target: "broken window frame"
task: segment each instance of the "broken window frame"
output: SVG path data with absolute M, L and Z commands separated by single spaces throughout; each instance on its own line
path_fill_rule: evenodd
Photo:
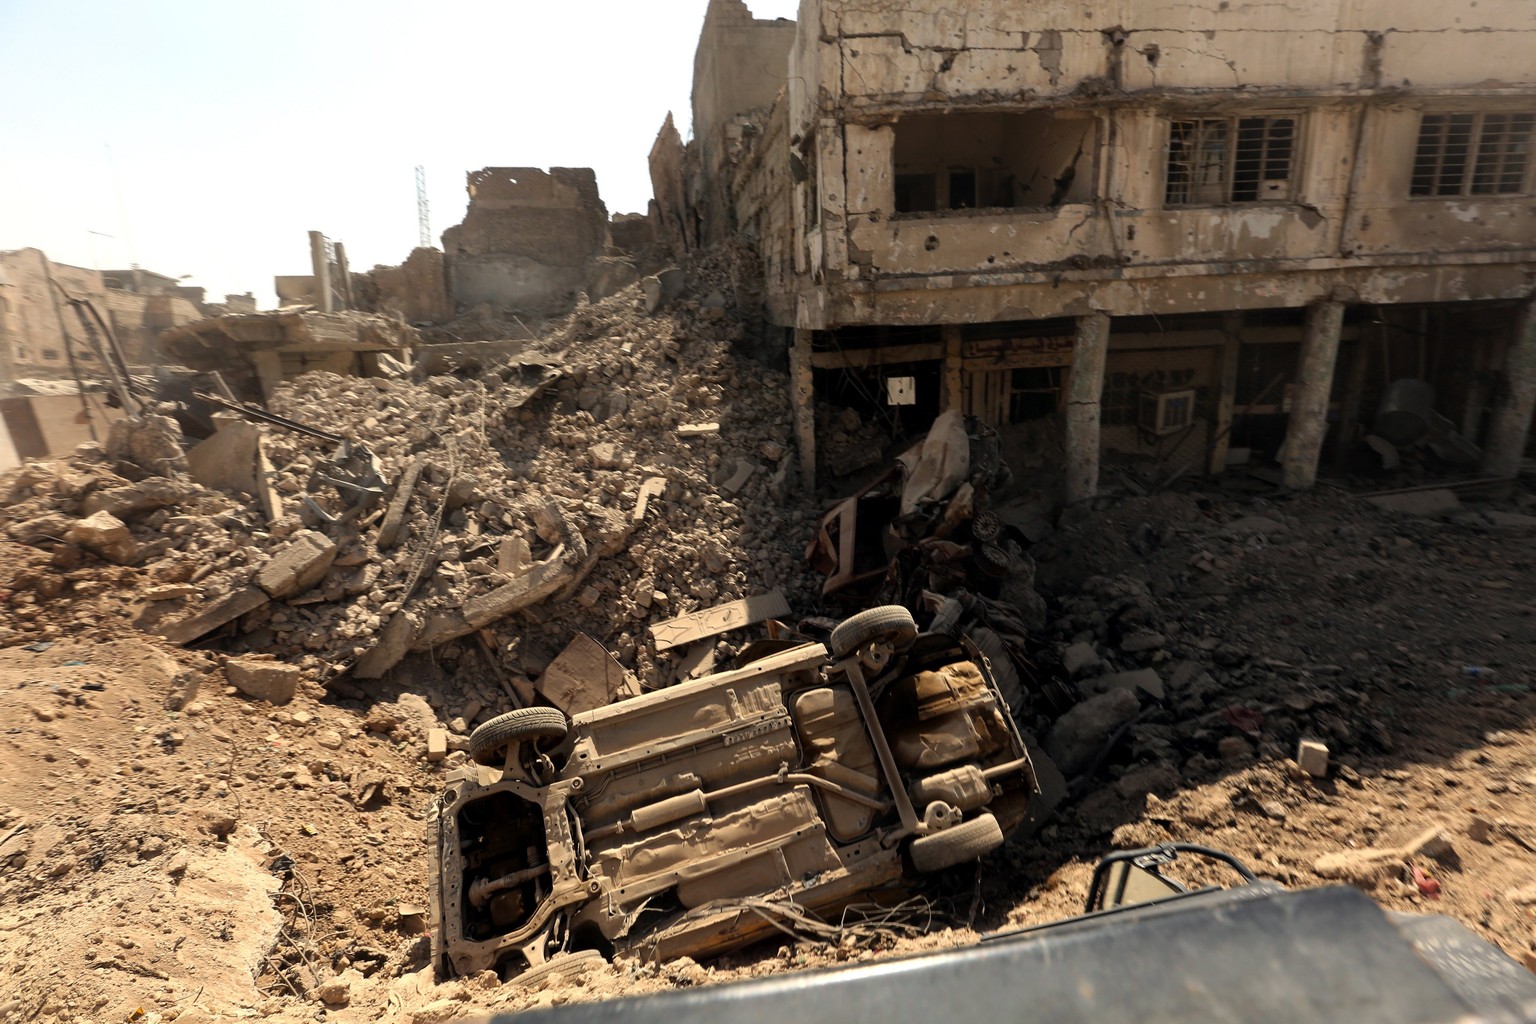
M 1529 195 L 1535 191 L 1536 160 L 1532 160 L 1532 148 L 1536 141 L 1536 112 L 1525 110 L 1493 111 L 1429 110 L 1421 112 L 1409 179 L 1409 196 L 1413 199 L 1436 199 Z M 1518 167 L 1512 171 L 1510 165 L 1518 160 Z
M 1294 202 L 1298 192 L 1303 160 L 1302 146 L 1304 114 L 1298 110 L 1280 111 L 1250 111 L 1226 115 L 1170 114 L 1164 118 L 1165 125 L 1163 207 L 1171 209 Z M 1179 159 L 1176 149 L 1180 143 L 1180 125 L 1194 126 L 1194 152 L 1207 152 L 1213 139 L 1221 145 L 1219 155 L 1205 162 L 1205 169 L 1199 172 L 1204 181 L 1196 182 L 1194 170 L 1186 170 L 1186 181 L 1177 182 L 1176 167 L 1193 167 L 1196 161 Z M 1269 195 L 1264 190 L 1264 182 L 1284 182 L 1284 189 Z M 1250 165 L 1258 174 L 1252 179 L 1253 195 L 1238 194 L 1247 190 Z M 1283 161 L 1284 177 L 1274 177 L 1271 172 Z M 1257 144 L 1257 153 L 1245 153 L 1245 144 Z M 1285 135 L 1278 130 L 1285 123 Z

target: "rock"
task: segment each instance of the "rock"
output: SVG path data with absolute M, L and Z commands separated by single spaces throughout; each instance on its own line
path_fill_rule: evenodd
M 1121 726 L 1133 719 L 1140 710 L 1140 702 L 1130 690 L 1115 689 L 1078 704 L 1059 719 L 1048 733 L 1044 743 L 1045 750 L 1067 777 L 1077 775 L 1091 767 L 1112 734 Z
M 448 731 L 440 728 L 433 728 L 427 732 L 427 749 L 426 754 L 428 761 L 435 762 L 444 760 L 448 753 Z
M 316 734 L 315 740 L 321 747 L 331 750 L 339 750 L 343 744 L 343 739 L 337 731 L 333 730 L 324 730 Z
M 1505 896 L 1510 902 L 1524 906 L 1536 905 L 1536 885 L 1529 885 L 1524 887 L 1508 891 Z
M 1314 778 L 1325 778 L 1328 772 L 1330 751 L 1326 744 L 1319 741 L 1303 739 L 1299 742 L 1296 758 L 1297 763 L 1304 772 Z
M 741 490 L 760 467 L 750 460 L 742 459 L 737 462 L 735 470 L 721 486 L 726 493 L 734 495 L 740 492 Z
M 1179 772 L 1172 766 L 1167 764 L 1146 764 L 1138 767 L 1122 776 L 1115 784 L 1116 791 L 1124 799 L 1133 800 L 1158 791 L 1167 792 L 1177 789 L 1180 782 Z
M 338 549 L 336 544 L 324 535 L 314 531 L 300 531 L 283 550 L 269 560 L 256 574 L 255 583 L 272 598 L 280 600 L 297 596 L 320 582 L 326 575 L 335 559 Z
M 145 599 L 152 602 L 181 599 L 194 596 L 200 593 L 200 588 L 191 584 L 169 584 L 148 588 L 144 593 Z
M 225 673 L 229 683 L 245 695 L 277 705 L 286 704 L 294 697 L 303 674 L 298 667 L 280 662 L 260 659 L 254 656 L 238 656 L 227 659 Z
M 605 470 L 618 470 L 624 468 L 624 462 L 617 445 L 606 442 L 592 445 L 590 452 L 593 463 L 597 468 Z
M 1233 763 L 1244 761 L 1251 757 L 1253 753 L 1253 746 L 1249 741 L 1240 737 L 1229 736 L 1221 739 L 1218 743 L 1218 754 L 1224 762 Z
M 1062 654 L 1062 666 L 1070 677 L 1077 678 L 1101 666 L 1102 662 L 1093 645 L 1085 642 L 1071 644 Z
M 1495 832 L 1495 825 L 1486 818 L 1475 816 L 1470 821 L 1467 832 L 1469 838 L 1475 842 L 1486 844 L 1491 843 Z
M 681 438 L 691 438 L 717 435 L 719 431 L 719 422 L 704 422 L 702 423 L 680 425 L 677 429 L 677 435 Z
M 197 698 L 200 690 L 201 673 L 195 670 L 186 670 L 175 674 L 164 704 L 166 710 L 176 712 L 182 711 Z
M 338 976 L 329 979 L 322 983 L 317 990 L 317 995 L 324 1004 L 329 1007 L 343 1007 L 349 1004 L 351 997 L 351 982 L 343 976 Z
M 72 524 L 65 534 L 65 539 L 96 554 L 107 561 L 122 565 L 132 564 L 138 554 L 138 546 L 127 526 L 109 512 L 100 511 Z
M 1095 681 L 1095 685 L 1103 690 L 1120 689 L 1143 692 L 1160 701 L 1164 696 L 1164 686 L 1156 670 L 1148 668 L 1129 672 L 1116 673 L 1103 676 Z
M 1448 831 L 1437 824 L 1422 831 L 1401 848 L 1401 853 L 1406 860 L 1421 857 L 1441 858 L 1454 855 L 1454 842 Z
M 400 610 L 395 612 L 379 634 L 377 643 L 360 658 L 354 668 L 353 675 L 360 680 L 380 679 L 406 656 L 423 626 L 423 618 L 413 611 Z
M 1127 653 L 1145 653 L 1163 648 L 1167 644 L 1167 639 L 1163 634 L 1149 630 L 1141 630 L 1122 639 L 1120 649 Z

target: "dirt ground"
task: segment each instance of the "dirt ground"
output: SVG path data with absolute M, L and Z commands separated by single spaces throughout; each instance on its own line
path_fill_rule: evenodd
M 1432 518 L 1389 513 L 1327 488 L 1291 499 L 1215 491 L 1108 500 L 1099 511 L 1071 511 L 1057 533 L 1032 551 L 1055 618 L 1040 654 L 1046 664 L 1072 642 L 1093 644 L 1108 672 L 1154 667 L 1165 690 L 1107 753 L 1097 774 L 1042 832 L 913 894 L 921 910 L 900 919 L 934 925 L 917 938 L 852 929 L 839 941 L 786 939 L 706 963 L 600 962 L 574 977 L 503 986 L 490 974 L 437 986 L 431 980 L 421 914 L 428 904 L 426 822 L 446 763 L 427 761 L 425 737 L 475 687 L 427 664 L 348 700 L 308 683 L 283 707 L 250 700 L 226 686 L 217 654 L 173 648 L 132 628 L 145 584 L 134 569 L 85 564 L 27 615 L 56 625 L 53 638 L 0 648 L 0 1021 L 202 1021 L 239 1019 L 441 1021 L 971 943 L 979 933 L 1077 913 L 1096 857 L 1113 848 L 1184 839 L 1224 848 L 1288 887 L 1333 884 L 1318 859 L 1352 850 L 1401 844 L 1434 827 L 1444 839 L 1380 872 L 1348 872 L 1388 908 L 1450 914 L 1521 961 L 1536 953 L 1536 527 L 1528 494 Z M 0 543 L 0 591 L 48 562 L 39 549 Z M 1302 737 L 1325 740 L 1334 760 L 1328 778 L 1308 778 L 1289 760 Z

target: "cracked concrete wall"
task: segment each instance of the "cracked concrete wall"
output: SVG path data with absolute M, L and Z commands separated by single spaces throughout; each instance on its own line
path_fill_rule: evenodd
M 710 0 L 695 57 L 692 97 L 693 129 L 690 158 L 695 168 L 691 199 L 700 220 L 700 236 L 707 243 L 723 240 L 734 231 L 728 191 L 731 169 L 744 141 L 750 140 L 761 127 L 755 122 L 765 116 L 785 82 L 790 50 L 796 39 L 796 21 L 756 19 L 742 0 Z
M 609 216 L 598 191 L 595 173 L 588 168 L 493 167 L 467 173 L 469 205 L 464 221 L 443 233 L 444 249 L 448 257 L 450 289 L 455 302 L 471 306 L 484 303 L 538 315 L 554 314 L 571 308 L 577 293 L 585 288 L 593 261 L 602 255 L 609 239 Z
M 1288 3 L 1192 3 L 1163 0 L 1011 3 L 1006 0 L 803 0 L 787 85 L 789 147 L 813 175 L 813 202 L 790 201 L 799 278 L 792 323 L 806 329 L 849 323 L 931 323 L 1078 315 L 1097 307 L 1117 315 L 1303 305 L 1335 288 L 1375 303 L 1514 298 L 1529 288 L 1519 266 L 1536 256 L 1536 201 L 1528 195 L 1441 199 L 1410 198 L 1408 186 L 1422 112 L 1536 110 L 1536 5 L 1526 0 L 1485 0 L 1472 11 L 1425 0 L 1294 0 Z M 895 214 L 892 172 L 902 117 L 957 111 L 1024 113 L 1051 109 L 1096 121 L 1091 158 L 1078 166 L 1093 188 L 1076 183 L 1058 207 Z M 1295 116 L 1298 128 L 1290 195 L 1271 201 L 1183 207 L 1165 204 L 1168 118 Z

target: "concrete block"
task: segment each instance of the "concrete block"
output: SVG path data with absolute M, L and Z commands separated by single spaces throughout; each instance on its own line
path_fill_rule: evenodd
M 302 671 L 297 667 L 280 662 L 263 660 L 252 657 L 232 657 L 226 662 L 225 673 L 229 683 L 245 695 L 279 705 L 288 703 L 296 694 L 298 685 L 302 678 Z
M 653 313 L 674 301 L 681 293 L 686 283 L 686 276 L 682 270 L 675 268 L 669 268 L 641 280 L 642 291 L 645 297 L 647 313 Z
M 422 625 L 421 617 L 411 612 L 397 611 L 388 621 L 380 633 L 377 644 L 360 658 L 354 668 L 353 675 L 359 679 L 379 679 L 402 660 L 409 651 Z
M 334 561 L 338 550 L 337 545 L 324 535 L 315 531 L 302 531 L 280 552 L 269 560 L 256 574 L 254 582 L 273 599 L 286 599 L 302 593 L 322 580 Z
M 1070 677 L 1077 678 L 1101 666 L 1102 662 L 1093 645 L 1085 642 L 1071 644 L 1062 654 L 1062 666 Z
M 1297 763 L 1305 773 L 1315 778 L 1323 778 L 1328 774 L 1330 752 L 1328 747 L 1320 741 L 1303 739 L 1299 743 L 1296 758 Z
M 138 546 L 127 526 L 109 512 L 99 511 L 72 524 L 65 534 L 65 539 L 82 547 L 115 564 L 130 564 L 137 558 Z
M 448 751 L 448 731 L 440 728 L 433 728 L 427 732 L 427 760 L 434 762 L 441 761 L 446 758 Z

